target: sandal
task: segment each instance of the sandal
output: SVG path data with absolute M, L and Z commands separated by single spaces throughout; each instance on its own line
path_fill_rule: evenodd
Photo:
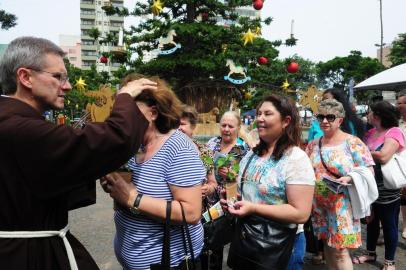
M 384 264 L 384 265 L 382 269 L 383 270 L 395 270 L 395 261 L 386 260 L 386 258 Z
M 376 252 L 374 251 L 363 251 L 365 252 L 361 252 L 361 255 L 355 256 L 352 259 L 353 264 L 362 264 L 368 262 L 368 263 L 372 262 L 376 262 L 377 256 Z

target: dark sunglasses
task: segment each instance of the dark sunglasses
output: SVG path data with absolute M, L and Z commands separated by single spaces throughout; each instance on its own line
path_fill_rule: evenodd
M 322 115 L 324 114 L 318 114 L 316 117 L 319 122 L 323 122 L 324 119 L 327 119 L 328 122 L 334 122 L 336 118 L 336 115 L 332 114 Z

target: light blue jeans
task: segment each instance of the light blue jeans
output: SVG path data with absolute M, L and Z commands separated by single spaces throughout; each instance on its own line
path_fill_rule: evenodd
M 304 259 L 306 248 L 306 240 L 303 232 L 300 233 L 296 234 L 295 242 L 293 247 L 292 254 L 290 258 L 287 270 L 301 270 Z

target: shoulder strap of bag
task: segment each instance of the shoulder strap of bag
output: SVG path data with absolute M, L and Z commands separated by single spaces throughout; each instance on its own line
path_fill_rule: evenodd
M 196 268 L 195 259 L 193 247 L 189 230 L 186 220 L 185 214 L 183 206 L 181 202 L 179 202 L 180 204 L 182 215 L 182 228 L 181 226 L 182 232 L 182 238 L 185 251 L 185 255 L 188 256 L 188 252 L 186 244 L 186 241 L 187 240 L 191 256 L 193 268 L 193 270 L 197 269 Z M 186 240 L 185 241 L 185 236 L 186 238 Z
M 318 145 L 319 147 L 319 151 L 320 159 L 324 168 L 331 174 L 336 177 L 339 178 L 342 176 L 338 174 L 331 171 L 327 166 L 323 159 L 321 148 L 322 148 L 322 140 L 323 136 L 321 137 L 320 137 Z
M 243 172 L 241 176 L 241 198 L 243 195 L 243 186 L 245 181 L 244 178 L 245 180 L 245 175 L 248 167 L 252 160 L 255 154 L 254 151 L 251 156 L 249 158 L 247 162 Z
M 384 143 L 383 141 L 383 143 L 378 146 L 374 151 L 381 151 L 382 147 L 383 149 Z M 393 128 L 390 128 L 385 132 L 384 136 L 385 138 L 386 136 L 389 132 L 389 131 L 393 129 L 395 127 L 391 127 Z M 384 141 L 385 141 L 385 139 L 384 137 Z
M 169 270 L 170 268 L 170 227 L 171 207 L 171 201 L 167 201 L 166 210 L 166 216 L 164 230 L 164 237 L 162 253 L 161 264 L 165 269 Z

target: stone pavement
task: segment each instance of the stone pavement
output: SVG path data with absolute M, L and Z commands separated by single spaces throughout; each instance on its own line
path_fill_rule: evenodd
M 116 259 L 113 249 L 113 240 L 115 228 L 113 220 L 113 202 L 109 195 L 104 193 L 99 184 L 97 186 L 97 204 L 92 206 L 76 210 L 70 213 L 70 220 L 71 232 L 84 244 L 99 266 L 101 270 L 122 270 L 122 268 Z M 406 240 L 399 235 L 399 242 L 396 257 L 396 269 L 401 270 L 406 269 Z M 356 270 L 379 270 L 382 266 L 384 249 L 382 245 L 377 247 L 378 256 L 377 263 L 371 264 L 358 265 L 353 268 Z M 315 269 L 316 270 L 324 270 L 328 268 L 324 265 L 316 266 L 310 263 L 306 263 L 303 268 L 305 270 Z M 227 248 L 225 251 L 224 261 L 227 257 Z M 225 263 L 223 269 L 228 269 Z M 362 237 L 365 241 L 365 232 Z M 310 258 L 310 254 L 306 257 Z

